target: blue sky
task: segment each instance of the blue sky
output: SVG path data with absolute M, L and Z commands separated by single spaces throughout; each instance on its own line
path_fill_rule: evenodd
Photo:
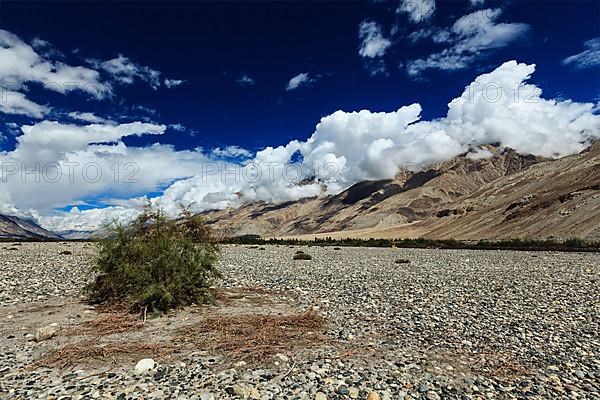
M 42 137 L 50 137 L 42 127 L 64 139 L 65 132 L 49 128 L 51 122 L 80 129 L 92 123 L 113 127 L 135 122 L 149 126 L 123 127 L 128 133 L 112 135 L 111 144 L 126 146 L 131 161 L 156 142 L 171 149 L 164 166 L 178 171 L 159 173 L 141 184 L 95 186 L 44 202 L 19 200 L 41 188 L 34 185 L 20 194 L 13 183 L 3 211 L 28 214 L 52 226 L 72 205 L 81 204 L 81 209 L 129 207 L 121 202 L 152 193 L 151 198 L 178 181 L 197 177 L 199 163 L 209 160 L 237 163 L 269 157 L 259 152 L 269 146 L 316 161 L 344 159 L 340 169 L 357 171 L 341 174 L 338 185 L 330 185 L 333 193 L 358 180 L 383 178 L 396 172 L 396 165 L 378 165 L 372 160 L 357 158 L 334 139 L 344 135 L 320 134 L 338 146 L 336 151 L 323 152 L 321 147 L 308 143 L 322 117 L 342 118 L 337 109 L 349 113 L 367 109 L 371 119 L 379 111 L 391 115 L 403 106 L 419 103 L 418 120 L 429 121 L 447 117 L 448 104 L 479 77 L 512 60 L 535 67 L 531 73 L 521 67 L 516 75 L 505 71 L 517 85 L 528 81 L 531 98 L 592 104 L 567 117 L 571 124 L 585 112 L 596 116 L 600 90 L 600 2 L 591 1 L 463 1 L 405 0 L 376 2 L 180 2 L 64 2 L 0 2 L 0 30 L 32 49 L 37 57 L 57 69 L 59 74 L 45 76 L 19 69 L 27 60 L 0 61 L 0 77 L 6 91 L 23 95 L 28 107 L 0 107 L 0 149 L 7 157 L 19 147 L 17 138 L 28 134 L 21 127 L 29 126 Z M 189 196 L 204 208 L 235 206 L 241 190 L 249 200 L 281 201 L 319 193 L 295 187 L 282 196 L 266 185 L 266 195 L 253 187 L 251 195 L 235 185 L 225 183 Z M 412 150 L 428 153 L 416 158 L 402 156 L 417 139 L 401 142 L 370 127 L 362 129 L 365 119 L 358 116 L 355 125 L 343 125 L 347 131 L 363 129 L 374 149 L 395 147 L 395 162 L 430 162 L 456 154 L 417 147 Z M 81 88 L 58 90 L 47 84 L 53 78 L 62 84 L 76 76 L 80 85 L 93 84 L 99 92 Z M 95 143 L 89 139 L 85 149 L 78 147 L 56 149 L 57 162 L 64 162 L 64 155 L 88 150 Z M 594 119 L 583 138 L 572 138 L 578 144 L 597 133 Z M 541 153 L 558 154 L 553 137 Z M 495 139 L 494 130 L 477 118 L 479 128 Z M 33 163 L 23 144 L 19 157 Z M 460 142 L 462 148 L 484 139 L 478 138 Z M 409 115 L 399 129 L 416 121 Z M 216 196 L 223 199 L 214 204 L 205 200 Z M 153 175 L 140 164 L 141 174 Z M 86 71 L 59 69 L 64 65 Z M 175 159 L 184 159 L 183 165 L 173 165 Z M 508 138 L 504 144 L 522 144 Z M 288 156 L 282 163 L 298 161 Z M 525 142 L 521 151 L 532 151 Z M 36 150 L 41 161 L 50 162 Z M 533 138 L 543 132 L 530 132 Z M 289 145 L 298 139 L 300 146 Z

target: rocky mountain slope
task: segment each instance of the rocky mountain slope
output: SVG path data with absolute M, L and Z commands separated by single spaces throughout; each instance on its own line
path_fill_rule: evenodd
M 32 221 L 13 216 L 0 215 L 0 239 L 60 239 L 60 236 L 57 235 L 40 227 Z
M 263 236 L 311 238 L 317 236 L 350 237 L 417 237 L 471 239 L 490 239 L 524 237 L 540 238 L 577 236 L 591 238 L 600 238 L 600 142 L 580 154 L 555 160 L 519 154 L 512 150 L 488 146 L 491 157 L 478 159 L 465 155 L 431 166 L 426 170 L 413 173 L 405 171 L 390 180 L 361 182 L 335 196 L 305 199 L 282 204 L 250 203 L 240 208 L 209 212 L 204 214 L 223 235 L 232 236 L 257 233 Z

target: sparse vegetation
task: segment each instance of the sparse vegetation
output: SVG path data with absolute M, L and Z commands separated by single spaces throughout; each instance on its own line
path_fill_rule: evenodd
M 149 311 L 166 311 L 170 309 L 191 304 L 212 301 L 212 297 L 208 289 L 215 279 L 220 277 L 220 272 L 214 267 L 219 248 L 209 228 L 200 217 L 192 215 L 184 209 L 179 220 L 169 219 L 161 210 L 148 208 L 136 219 L 126 226 L 114 223 L 107 227 L 110 237 L 101 242 L 99 255 L 96 265 L 97 278 L 87 287 L 90 298 L 93 303 L 114 304 L 129 303 L 135 310 L 143 309 Z
M 321 332 L 325 326 L 325 319 L 314 310 L 308 310 L 300 313 L 277 315 L 244 315 L 211 317 L 196 324 L 180 329 L 177 341 L 193 343 L 197 348 L 223 352 L 229 357 L 240 360 L 257 361 L 264 361 L 265 357 L 298 347 L 309 347 L 313 345 L 323 343 L 324 339 Z
M 463 249 L 486 250 L 509 250 L 542 251 L 589 252 L 595 252 L 600 251 L 600 242 L 589 241 L 579 238 L 573 238 L 562 240 L 549 239 L 543 240 L 514 238 L 516 239 L 496 240 L 462 241 L 451 239 L 440 240 L 423 238 L 409 239 L 348 239 L 316 238 L 312 240 L 284 239 L 264 239 L 257 237 L 246 237 L 242 237 L 245 243 L 251 241 L 258 245 L 268 244 L 272 245 L 305 246 L 335 246 L 335 250 L 341 247 L 380 247 L 415 248 L 440 249 Z M 238 237 L 224 239 L 222 243 L 238 243 Z
M 305 253 L 302 251 L 297 251 L 293 258 L 295 260 L 312 260 L 312 256 L 309 254 Z

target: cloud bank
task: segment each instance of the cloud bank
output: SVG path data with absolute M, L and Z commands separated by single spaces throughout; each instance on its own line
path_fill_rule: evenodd
M 3 168 L 0 196 L 1 213 L 24 214 L 36 217 L 45 227 L 59 231 L 72 229 L 91 230 L 110 218 L 129 218 L 137 213 L 137 208 L 148 200 L 164 207 L 170 212 L 176 212 L 179 203 L 190 205 L 196 211 L 234 207 L 249 201 L 281 202 L 306 197 L 336 193 L 361 180 L 391 178 L 403 167 L 439 162 L 472 150 L 475 155 L 482 144 L 498 143 L 524 153 L 550 157 L 559 157 L 578 152 L 600 137 L 600 117 L 594 104 L 544 98 L 540 88 L 528 82 L 536 65 L 508 61 L 491 72 L 480 75 L 449 103 L 446 116 L 432 120 L 421 120 L 422 107 L 416 103 L 403 106 L 392 112 L 358 111 L 337 111 L 321 119 L 310 137 L 306 141 L 294 140 L 283 146 L 266 148 L 254 153 L 235 146 L 205 152 L 201 149 L 180 151 L 158 142 L 167 127 L 158 124 L 138 122 L 123 124 L 96 123 L 81 125 L 44 121 L 22 127 L 16 150 L 0 153 L 3 166 L 59 165 L 64 172 L 75 164 L 75 181 L 35 182 L 31 173 L 22 181 L 21 171 Z M 154 135 L 157 143 L 147 147 L 126 146 L 124 138 L 136 135 Z M 68 211 L 52 211 L 68 205 L 84 205 L 91 200 L 102 203 L 102 208 L 86 210 L 81 206 Z M 79 178 L 85 165 L 98 165 L 86 171 L 87 179 Z M 115 168 L 120 175 L 115 179 Z

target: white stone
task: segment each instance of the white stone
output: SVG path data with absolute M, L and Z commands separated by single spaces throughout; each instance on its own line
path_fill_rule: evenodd
M 154 369 L 156 365 L 155 361 L 152 359 L 143 359 L 139 361 L 138 362 L 135 367 L 135 372 L 141 374 L 146 373 Z
M 34 339 L 36 342 L 39 342 L 50 339 L 56 335 L 60 329 L 60 325 L 57 323 L 52 323 L 52 324 L 36 329 L 36 331 Z

